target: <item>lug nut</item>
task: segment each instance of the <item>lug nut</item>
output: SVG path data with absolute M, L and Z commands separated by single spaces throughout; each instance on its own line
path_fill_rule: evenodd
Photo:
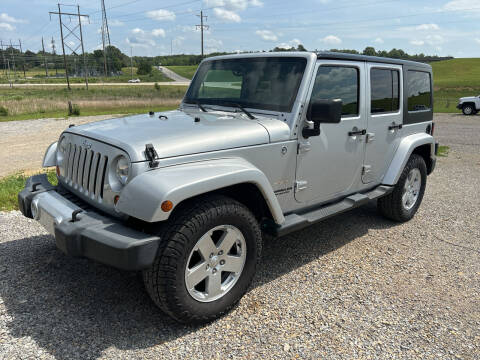
M 217 271 L 216 267 L 215 269 L 214 267 L 212 270 L 212 273 L 216 273 Z
M 218 255 L 223 255 L 223 250 L 220 250 L 218 253 Z
M 220 263 L 220 265 L 224 265 L 225 264 L 225 260 L 221 260 Z
M 211 258 L 209 259 L 213 258 L 214 254 L 212 252 L 209 257 Z
M 210 265 L 208 263 L 206 266 L 207 271 L 210 267 Z

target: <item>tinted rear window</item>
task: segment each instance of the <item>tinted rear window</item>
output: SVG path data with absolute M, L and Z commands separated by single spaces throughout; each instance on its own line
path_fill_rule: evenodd
M 395 112 L 399 110 L 399 72 L 396 70 L 373 68 L 371 71 L 371 113 L 373 114 Z
M 407 85 L 408 107 L 409 112 L 415 111 L 430 110 L 432 105 L 431 104 L 431 81 L 430 74 L 426 72 L 414 71 L 408 71 Z

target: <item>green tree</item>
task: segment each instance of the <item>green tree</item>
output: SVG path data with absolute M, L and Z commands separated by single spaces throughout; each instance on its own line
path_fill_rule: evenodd
M 151 63 L 145 60 L 140 60 L 139 64 L 138 62 L 137 73 L 139 75 L 147 75 L 151 73 L 152 71 L 152 67 Z
M 377 54 L 377 53 L 374 47 L 366 47 L 363 52 L 363 55 L 372 56 L 376 56 Z

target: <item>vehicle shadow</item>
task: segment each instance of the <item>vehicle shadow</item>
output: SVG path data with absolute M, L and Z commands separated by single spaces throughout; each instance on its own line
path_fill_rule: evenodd
M 11 320 L 7 325 L 7 330 L 13 338 L 30 337 L 42 348 L 57 359 L 75 359 L 98 358 L 109 346 L 125 350 L 143 349 L 168 342 L 198 329 L 199 327 L 178 324 L 158 310 L 149 298 L 137 273 L 120 271 L 85 259 L 70 258 L 57 250 L 51 236 L 36 236 L 0 244 L 0 264 L 9 266 L 0 273 L 0 297 Z M 365 235 L 369 229 L 389 228 L 397 225 L 378 216 L 374 204 L 369 205 L 330 219 L 289 236 L 278 239 L 272 239 L 265 242 L 263 258 L 253 286 L 260 286 L 296 269 Z

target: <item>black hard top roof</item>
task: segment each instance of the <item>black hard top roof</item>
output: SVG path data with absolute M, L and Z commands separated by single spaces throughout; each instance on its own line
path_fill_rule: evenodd
M 371 62 L 391 64 L 404 65 L 411 67 L 420 68 L 431 71 L 431 66 L 428 64 L 419 62 L 382 57 L 371 56 L 352 54 L 347 53 L 331 52 L 317 52 L 317 58 L 320 59 L 346 60 L 355 61 Z

